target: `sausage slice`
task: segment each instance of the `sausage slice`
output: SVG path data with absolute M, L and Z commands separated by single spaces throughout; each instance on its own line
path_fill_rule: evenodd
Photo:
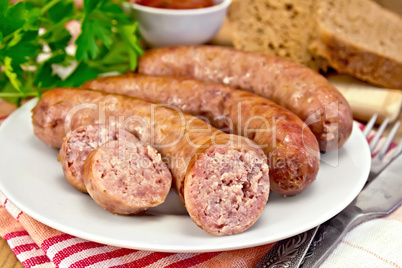
M 163 203 L 170 190 L 172 179 L 170 171 L 162 160 L 160 154 L 153 148 L 149 146 L 142 146 L 138 143 L 133 143 L 126 140 L 114 140 L 104 144 L 90 153 L 85 163 L 83 177 L 87 191 L 92 198 L 101 206 L 112 213 L 119 214 L 135 214 Z
M 83 181 L 83 175 L 84 165 L 88 155 L 95 149 L 106 142 L 114 140 L 126 140 L 132 143 L 138 142 L 138 139 L 134 135 L 123 129 L 118 129 L 114 126 L 108 127 L 104 125 L 83 125 L 67 133 L 67 134 L 63 141 L 59 154 L 59 160 L 61 163 L 65 177 L 69 183 L 77 189 L 87 194 L 87 191 Z
M 192 169 L 187 175 L 185 181 L 184 194 L 186 207 L 195 223 L 208 232 L 215 235 L 234 234 L 238 233 L 252 226 L 257 219 L 257 215 L 262 211 L 265 206 L 266 185 L 268 183 L 265 176 L 268 171 L 268 166 L 255 152 L 239 149 L 232 149 L 212 147 L 204 152 L 197 160 Z

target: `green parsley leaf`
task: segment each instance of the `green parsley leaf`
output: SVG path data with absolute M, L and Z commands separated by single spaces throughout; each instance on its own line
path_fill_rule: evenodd
M 116 71 L 122 73 L 136 68 L 139 55 L 143 53 L 140 43 L 138 28 L 136 24 L 124 11 L 121 5 L 121 0 L 84 0 L 83 8 L 79 9 L 74 6 L 74 0 L 27 0 L 10 4 L 8 0 L 0 0 L 0 97 L 17 104 L 24 98 L 35 96 L 40 96 L 42 92 L 54 87 L 65 86 L 79 86 L 87 80 L 97 77 L 100 73 Z M 74 55 L 67 55 L 66 49 L 71 43 L 71 34 L 65 27 L 70 20 L 77 20 L 81 22 L 81 33 L 75 41 L 76 50 Z M 55 70 L 59 70 L 60 66 L 68 66 L 73 62 L 79 63 L 73 72 L 66 77 Z M 38 63 L 39 59 L 45 48 L 48 58 Z
M 7 11 L 0 15 L 0 30 L 3 34 L 4 38 L 23 27 L 23 24 L 24 26 L 26 19 L 27 14 L 28 16 L 28 11 L 26 8 L 26 3 L 24 2 L 19 2 L 17 3 L 9 6 Z M 0 0 L 3 1 L 5 0 Z
M 12 59 L 9 57 L 5 57 L 4 62 L 4 71 L 9 80 L 11 84 L 18 92 L 22 93 L 21 86 L 21 82 L 18 80 L 17 75 L 14 71 L 12 65 L 11 66 Z
M 97 44 L 97 40 L 100 40 L 108 48 L 112 43 L 112 32 L 111 27 L 105 23 L 101 21 L 94 20 L 87 17 L 83 22 L 82 27 L 82 31 L 81 35 L 77 38 L 76 42 L 77 46 L 76 57 L 78 61 L 86 61 L 90 58 L 92 59 L 96 58 L 99 54 L 101 49 L 99 44 Z
M 61 1 L 50 7 L 48 11 L 48 15 L 50 20 L 56 23 L 66 17 L 70 17 L 73 13 L 74 9 L 74 6 L 72 1 Z
M 33 83 L 35 86 L 48 89 L 49 88 L 55 87 L 60 83 L 61 79 L 60 77 L 54 74 L 53 73 L 52 65 L 64 62 L 66 58 L 66 54 L 64 51 L 60 50 L 52 55 L 50 58 L 45 61 L 39 66 L 37 75 L 35 80 Z
M 103 3 L 103 0 L 86 0 L 83 2 L 84 6 L 85 12 L 88 13 L 92 12 L 102 1 Z
M 62 82 L 59 86 L 66 87 L 76 87 L 80 86 L 85 82 L 91 79 L 93 79 L 97 77 L 99 73 L 98 72 L 95 68 L 92 68 L 85 64 L 85 63 L 81 62 L 74 71 L 66 80 Z

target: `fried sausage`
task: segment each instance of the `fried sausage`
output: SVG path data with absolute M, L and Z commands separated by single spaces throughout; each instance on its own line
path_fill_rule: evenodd
M 155 75 L 180 76 L 223 83 L 267 98 L 288 109 L 296 114 L 309 126 L 319 142 L 320 150 L 324 152 L 338 149 L 344 144 L 351 134 L 353 123 L 352 113 L 349 104 L 345 99 L 323 76 L 304 66 L 289 60 L 270 55 L 241 51 L 225 47 L 203 46 L 183 46 L 155 49 L 146 53 L 140 58 L 138 71 L 144 74 Z
M 172 179 L 171 174 L 166 165 L 162 160 L 160 154 L 153 148 L 149 146 L 139 146 L 139 143 L 131 142 L 125 139 L 120 139 L 107 142 L 91 152 L 88 156 L 83 173 L 83 181 L 88 192 L 95 202 L 110 212 L 117 214 L 136 214 L 163 203 L 170 190 Z
M 61 163 L 65 177 L 70 184 L 77 189 L 87 194 L 87 191 L 83 179 L 83 175 L 84 165 L 88 155 L 95 149 L 106 142 L 114 140 L 126 140 L 135 143 L 139 140 L 132 134 L 123 129 L 118 129 L 114 126 L 107 127 L 103 125 L 83 125 L 67 133 L 63 141 L 59 154 L 59 160 Z
M 33 110 L 33 120 L 34 132 L 42 141 L 60 145 L 67 129 L 85 124 L 103 123 L 108 124 L 113 121 L 138 137 L 141 143 L 147 144 L 157 149 L 167 163 L 172 173 L 173 183 L 180 197 L 184 202 L 188 212 L 195 223 L 207 232 L 216 235 L 228 235 L 240 233 L 252 226 L 258 218 L 263 210 L 268 199 L 269 191 L 269 181 L 267 160 L 261 148 L 249 139 L 235 135 L 225 133 L 214 128 L 200 119 L 177 110 L 138 99 L 120 95 L 80 89 L 54 89 L 43 94 L 40 100 Z
M 155 102 L 173 105 L 192 115 L 201 116 L 217 128 L 225 129 L 236 134 L 248 137 L 261 147 L 268 158 L 270 174 L 270 186 L 272 191 L 284 195 L 293 195 L 302 192 L 315 180 L 319 169 L 319 149 L 317 140 L 311 131 L 296 115 L 284 108 L 262 97 L 243 91 L 234 89 L 228 86 L 216 83 L 185 78 L 140 75 L 136 74 L 128 74 L 116 76 L 99 78 L 86 82 L 82 87 L 113 93 L 122 94 L 145 99 Z

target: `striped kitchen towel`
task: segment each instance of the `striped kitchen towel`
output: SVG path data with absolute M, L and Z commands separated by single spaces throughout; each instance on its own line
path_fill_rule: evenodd
M 0 191 L 0 234 L 8 243 L 13 252 L 25 267 L 147 267 L 151 268 L 168 267 L 174 268 L 191 267 L 253 267 L 274 244 L 270 244 L 246 249 L 220 252 L 200 253 L 165 253 L 135 250 L 110 246 L 82 239 L 59 231 L 49 227 L 33 219 L 18 208 Z M 387 217 L 370 221 L 362 224 L 349 233 L 335 251 L 321 267 L 402 267 L 402 207 Z M 370 133 L 369 140 L 375 134 Z
M 223 252 L 199 253 L 163 253 L 120 248 L 89 241 L 66 234 L 49 227 L 33 219 L 21 211 L 15 206 L 0 192 L 0 201 L 3 205 L 0 209 L 0 235 L 6 240 L 17 257 L 25 267 L 139 267 L 167 267 L 172 268 L 195 267 L 252 267 L 265 253 L 265 252 L 271 248 L 272 244 L 252 248 Z

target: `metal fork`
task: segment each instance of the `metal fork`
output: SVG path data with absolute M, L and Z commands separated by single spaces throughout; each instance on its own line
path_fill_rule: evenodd
M 320 226 L 319 226 L 300 234 L 276 243 L 257 264 L 254 268 L 286 267 L 291 268 L 296 268 L 304 264 L 304 259 L 309 257 L 319 244 L 315 243 L 312 243 Z M 400 125 L 399 121 L 395 124 L 385 141 L 380 139 L 389 122 L 389 118 L 387 118 L 378 129 L 375 135 L 369 144 L 370 150 L 373 156 L 378 151 L 378 147 L 381 148 L 372 160 L 372 164 L 369 176 L 367 182 L 372 180 L 391 162 L 390 160 L 398 155 L 402 150 L 402 137 L 392 155 L 387 155 L 387 153 Z M 363 133 L 367 139 L 377 119 L 377 114 L 374 114 L 365 127 Z M 288 253 L 284 248 L 290 248 Z
M 336 220 L 330 220 L 322 224 L 318 229 L 302 262 L 301 267 L 318 267 L 322 262 L 336 247 L 337 242 L 341 241 L 342 237 L 355 226 L 365 220 L 371 219 L 380 215 L 384 215 L 385 212 L 389 213 L 391 210 L 386 209 L 382 210 L 381 205 L 378 210 L 371 211 L 365 210 L 364 202 L 367 202 L 367 192 L 365 192 L 366 196 L 366 201 L 364 198 L 364 194 L 353 201 L 351 207 L 350 205 L 336 217 Z M 382 139 L 381 136 L 384 136 L 384 131 L 389 122 L 389 118 L 386 118 L 379 128 L 374 136 L 369 143 L 370 150 L 372 155 L 372 163 L 369 176 L 365 187 L 381 173 L 402 151 L 402 137 L 399 141 L 398 146 L 391 151 L 390 147 L 400 125 L 399 121 L 395 123 L 387 137 Z M 367 139 L 375 123 L 378 115 L 374 115 L 367 124 L 363 132 Z M 363 208 L 362 210 L 353 216 L 354 210 Z M 357 207 L 355 202 L 360 203 Z
M 385 158 L 388 151 L 400 125 L 399 121 L 396 122 L 393 127 L 385 141 L 379 143 L 380 139 L 383 134 L 385 129 L 389 122 L 389 118 L 386 118 L 380 126 L 377 131 L 375 135 L 372 139 L 369 144 L 370 150 L 373 156 L 377 151 L 379 152 L 372 158 L 371 168 L 369 176 L 367 182 L 371 181 L 389 164 L 391 159 L 398 155 L 398 153 L 402 151 L 402 138 L 399 140 L 398 145 L 390 157 Z M 377 114 L 374 114 L 369 121 L 365 127 L 363 133 L 367 139 L 375 123 L 377 118 Z M 379 151 L 377 150 L 379 146 L 381 148 Z

